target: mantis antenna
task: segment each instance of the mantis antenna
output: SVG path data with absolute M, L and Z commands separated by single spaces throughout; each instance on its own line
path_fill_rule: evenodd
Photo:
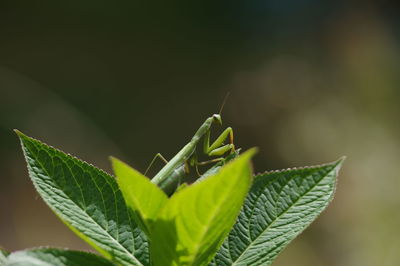
M 223 102 L 222 103 L 218 114 L 221 115 L 223 109 L 229 96 L 230 96 L 230 91 L 228 91 L 224 98 Z

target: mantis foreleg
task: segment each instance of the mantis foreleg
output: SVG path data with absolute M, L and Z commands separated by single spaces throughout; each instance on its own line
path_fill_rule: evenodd
M 209 156 L 220 156 L 224 154 L 228 151 L 231 150 L 232 153 L 235 149 L 233 142 L 233 131 L 231 127 L 229 127 L 224 130 L 216 140 L 210 145 L 209 146 L 210 138 L 210 131 L 207 131 L 205 136 L 203 149 L 204 153 L 208 155 Z M 228 136 L 229 136 L 230 144 L 223 145 Z
M 206 119 L 189 142 L 150 180 L 161 187 L 165 191 L 171 191 L 173 187 L 184 175 L 188 173 L 188 164 L 195 166 L 199 165 L 196 155 L 196 147 L 201 138 L 204 138 L 204 144 L 203 149 L 205 154 L 209 156 L 221 156 L 230 150 L 234 153 L 235 149 L 233 142 L 233 130 L 229 127 L 223 131 L 221 135 L 210 145 L 210 129 L 212 124 L 215 123 L 222 124 L 222 122 L 220 114 L 215 114 Z M 230 143 L 225 145 L 224 142 L 229 136 Z M 151 164 L 152 164 L 156 157 L 161 157 L 157 154 Z
M 209 146 L 210 140 L 210 129 L 205 133 L 204 140 L 203 151 L 206 155 L 211 156 L 221 156 L 229 151 L 234 152 L 235 148 L 233 142 L 233 131 L 231 127 L 229 127 L 224 130 L 216 140 Z M 216 158 L 211 160 L 200 162 L 197 161 L 197 157 L 194 153 L 193 158 L 190 164 L 191 166 L 195 166 L 198 174 L 200 176 L 197 166 L 209 164 L 218 162 L 224 159 L 223 157 Z M 229 136 L 230 143 L 225 145 L 223 144 L 228 137 Z

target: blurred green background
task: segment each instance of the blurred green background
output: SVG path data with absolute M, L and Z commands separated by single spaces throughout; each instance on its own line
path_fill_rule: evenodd
M 145 168 L 155 153 L 161 152 L 169 159 L 188 141 L 205 118 L 218 111 L 226 92 L 232 92 L 223 112 L 224 125 L 234 127 L 236 147 L 246 148 L 258 146 L 261 150 L 254 162 L 256 172 L 268 170 L 330 162 L 346 154 L 347 159 L 340 175 L 335 199 L 326 211 L 281 254 L 274 265 L 351 266 L 400 265 L 399 165 L 400 151 L 399 105 L 400 95 L 400 35 L 399 7 L 396 1 L 337 1 L 295 0 L 203 1 L 12 1 L 0 0 L 0 245 L 10 250 L 46 245 L 91 250 L 88 246 L 67 229 L 45 205 L 34 190 L 28 176 L 21 149 L 12 129 L 17 128 L 27 134 L 110 171 L 109 154 L 121 158 L 140 170 Z

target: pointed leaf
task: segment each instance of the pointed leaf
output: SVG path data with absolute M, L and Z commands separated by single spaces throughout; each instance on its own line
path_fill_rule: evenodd
M 210 265 L 270 265 L 277 255 L 323 211 L 332 199 L 334 194 L 337 175 L 343 161 L 341 158 L 336 162 L 320 166 L 269 172 L 257 176 L 241 211 L 237 222 Z
M 215 175 L 209 177 L 203 181 L 187 187 L 176 193 L 170 198 L 154 225 L 150 249 L 151 253 L 151 259 L 155 265 L 207 265 L 222 243 L 235 221 L 252 181 L 250 159 L 256 151 L 252 149 L 224 167 Z
M 156 185 L 151 182 L 147 177 L 116 158 L 111 158 L 112 163 L 119 187 L 123 195 L 128 206 L 133 210 L 135 219 L 138 225 L 149 235 L 153 222 L 159 214 L 161 208 L 164 206 L 168 199 L 167 195 Z
M 102 171 L 88 164 L 62 152 L 46 145 L 17 131 L 20 138 L 27 163 L 30 177 L 36 189 L 43 199 L 62 221 L 81 238 L 86 241 L 105 256 L 125 265 L 139 265 L 148 264 L 147 240 L 145 236 L 135 224 L 130 216 L 122 195 L 114 178 Z
M 68 250 L 51 248 L 38 248 L 40 249 L 27 250 L 14 252 L 9 255 L 3 265 L 4 266 L 76 266 L 85 265 L 108 266 L 113 266 L 114 264 L 110 261 L 91 253 L 85 252 Z

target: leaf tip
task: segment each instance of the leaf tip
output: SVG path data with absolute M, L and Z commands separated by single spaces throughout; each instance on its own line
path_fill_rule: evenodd
M 111 165 L 113 169 L 115 174 L 117 177 L 118 179 L 118 175 L 117 172 L 119 171 L 119 167 L 122 167 L 127 166 L 127 165 L 117 158 L 113 156 L 109 156 L 109 160 L 111 161 Z
M 21 142 L 22 145 L 25 145 L 26 141 L 30 139 L 30 137 L 29 137 L 23 133 L 19 130 L 17 129 L 13 129 L 13 130 Z
M 117 159 L 117 158 L 113 156 L 110 156 L 108 157 L 112 165 L 114 165 L 114 163 L 119 161 L 119 159 Z
M 259 151 L 258 147 L 254 147 L 249 149 L 240 156 L 244 157 L 249 158 L 249 159 L 255 155 Z
M 115 173 L 116 169 L 116 168 L 121 167 L 127 167 L 131 168 L 128 164 L 117 158 L 113 156 L 109 156 L 109 160 L 111 161 L 112 166 L 114 170 Z
M 348 156 L 344 156 L 340 157 L 337 161 L 336 159 L 335 164 L 338 166 L 336 167 L 341 167 L 346 159 L 347 157 Z
M 13 131 L 18 135 L 16 136 L 21 137 L 25 136 L 25 134 L 23 134 L 20 130 L 16 129 L 13 129 Z

